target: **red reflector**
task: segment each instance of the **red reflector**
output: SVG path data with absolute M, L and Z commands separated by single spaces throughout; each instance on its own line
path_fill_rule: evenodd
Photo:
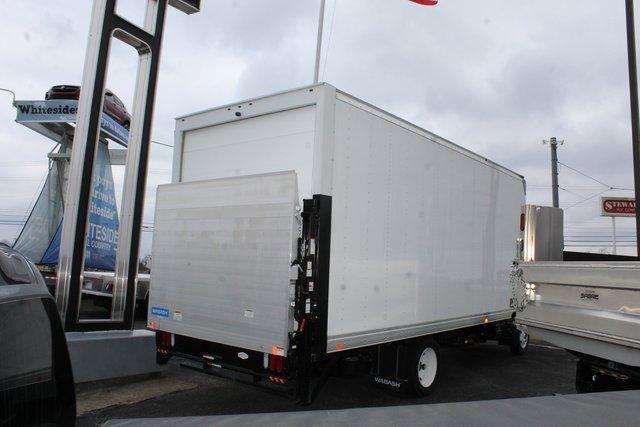
M 171 333 L 163 332 L 164 331 L 159 331 L 160 345 L 164 347 L 171 347 Z
M 269 354 L 268 357 L 268 368 L 270 371 L 274 371 L 275 369 L 275 363 L 274 356 L 271 354 Z
M 524 213 L 521 213 L 520 220 L 520 230 L 523 231 L 525 230 L 525 222 L 526 218 Z
M 282 373 L 284 369 L 284 357 L 270 354 L 268 356 L 268 369 L 273 372 L 275 372 Z

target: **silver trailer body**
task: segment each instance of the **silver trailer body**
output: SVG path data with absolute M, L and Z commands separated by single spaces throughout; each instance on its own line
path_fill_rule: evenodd
M 526 327 L 529 333 L 556 345 L 576 352 L 640 368 L 640 262 L 536 262 L 522 264 L 523 280 L 527 283 L 528 301 L 522 312 L 517 315 L 518 323 Z
M 324 84 L 250 100 L 177 118 L 172 184 L 160 187 L 157 196 L 148 325 L 159 330 L 257 351 L 286 355 L 288 334 L 299 327 L 291 316 L 297 267 L 291 268 L 300 231 L 299 213 L 304 201 L 320 194 L 331 198 L 331 228 L 326 315 L 326 353 L 330 353 L 511 318 L 509 273 L 520 234 L 519 218 L 524 199 L 524 178 L 446 140 Z

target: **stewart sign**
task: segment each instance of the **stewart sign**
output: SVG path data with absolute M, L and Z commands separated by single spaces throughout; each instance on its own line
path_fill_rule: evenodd
M 632 198 L 610 197 L 606 197 L 601 199 L 602 216 L 625 217 L 635 217 L 636 213 L 636 201 Z

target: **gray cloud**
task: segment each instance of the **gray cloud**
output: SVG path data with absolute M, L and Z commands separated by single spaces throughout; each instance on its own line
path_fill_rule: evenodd
M 502 0 L 444 0 L 436 7 L 424 8 L 404 0 L 338 0 L 332 30 L 330 26 L 335 0 L 328 0 L 322 73 L 323 80 L 524 174 L 529 182 L 529 203 L 550 203 L 549 153 L 540 140 L 555 135 L 567 142 L 560 150 L 560 160 L 615 186 L 632 187 L 632 176 L 623 2 L 584 0 L 517 2 Z M 293 0 L 218 0 L 204 3 L 202 13 L 190 17 L 172 10 L 167 20 L 153 131 L 155 140 L 173 143 L 173 117 L 186 113 L 310 83 L 313 71 L 318 2 Z M 49 85 L 80 81 L 91 3 L 68 0 L 11 2 L 0 0 L 2 27 L 7 41 L 0 46 L 3 62 L 0 85 L 14 89 L 21 98 L 41 98 Z M 4 210 L 25 211 L 46 167 L 45 154 L 53 145 L 13 121 L 16 112 L 6 103 L 0 103 L 0 139 L 5 157 L 0 160 L 1 199 Z M 171 154 L 168 148 L 153 146 L 146 218 L 151 220 L 155 185 L 170 180 Z M 108 85 L 129 103 L 134 65 L 121 51 L 112 61 Z M 609 220 L 600 218 L 596 199 L 566 211 L 568 225 L 608 231 Z M 597 184 L 564 168 L 561 172 L 561 184 L 572 191 L 560 194 L 565 207 L 597 192 Z M 0 227 L 0 239 L 11 239 L 16 229 Z M 621 221 L 621 232 L 633 232 L 632 221 Z M 15 167 L 23 161 L 35 162 L 29 167 Z M 131 2 L 121 2 L 126 12 Z

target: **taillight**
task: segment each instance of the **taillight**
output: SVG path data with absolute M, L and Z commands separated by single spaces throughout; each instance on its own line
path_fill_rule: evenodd
M 159 331 L 157 332 L 158 336 L 159 346 L 166 348 L 168 348 L 172 347 L 172 334 L 167 332 Z
M 525 213 L 521 213 L 520 218 L 520 230 L 523 231 L 525 230 L 525 224 L 526 220 Z
M 268 367 L 269 371 L 280 373 L 284 372 L 284 358 L 285 357 L 281 356 L 270 354 L 269 353 L 268 358 Z

